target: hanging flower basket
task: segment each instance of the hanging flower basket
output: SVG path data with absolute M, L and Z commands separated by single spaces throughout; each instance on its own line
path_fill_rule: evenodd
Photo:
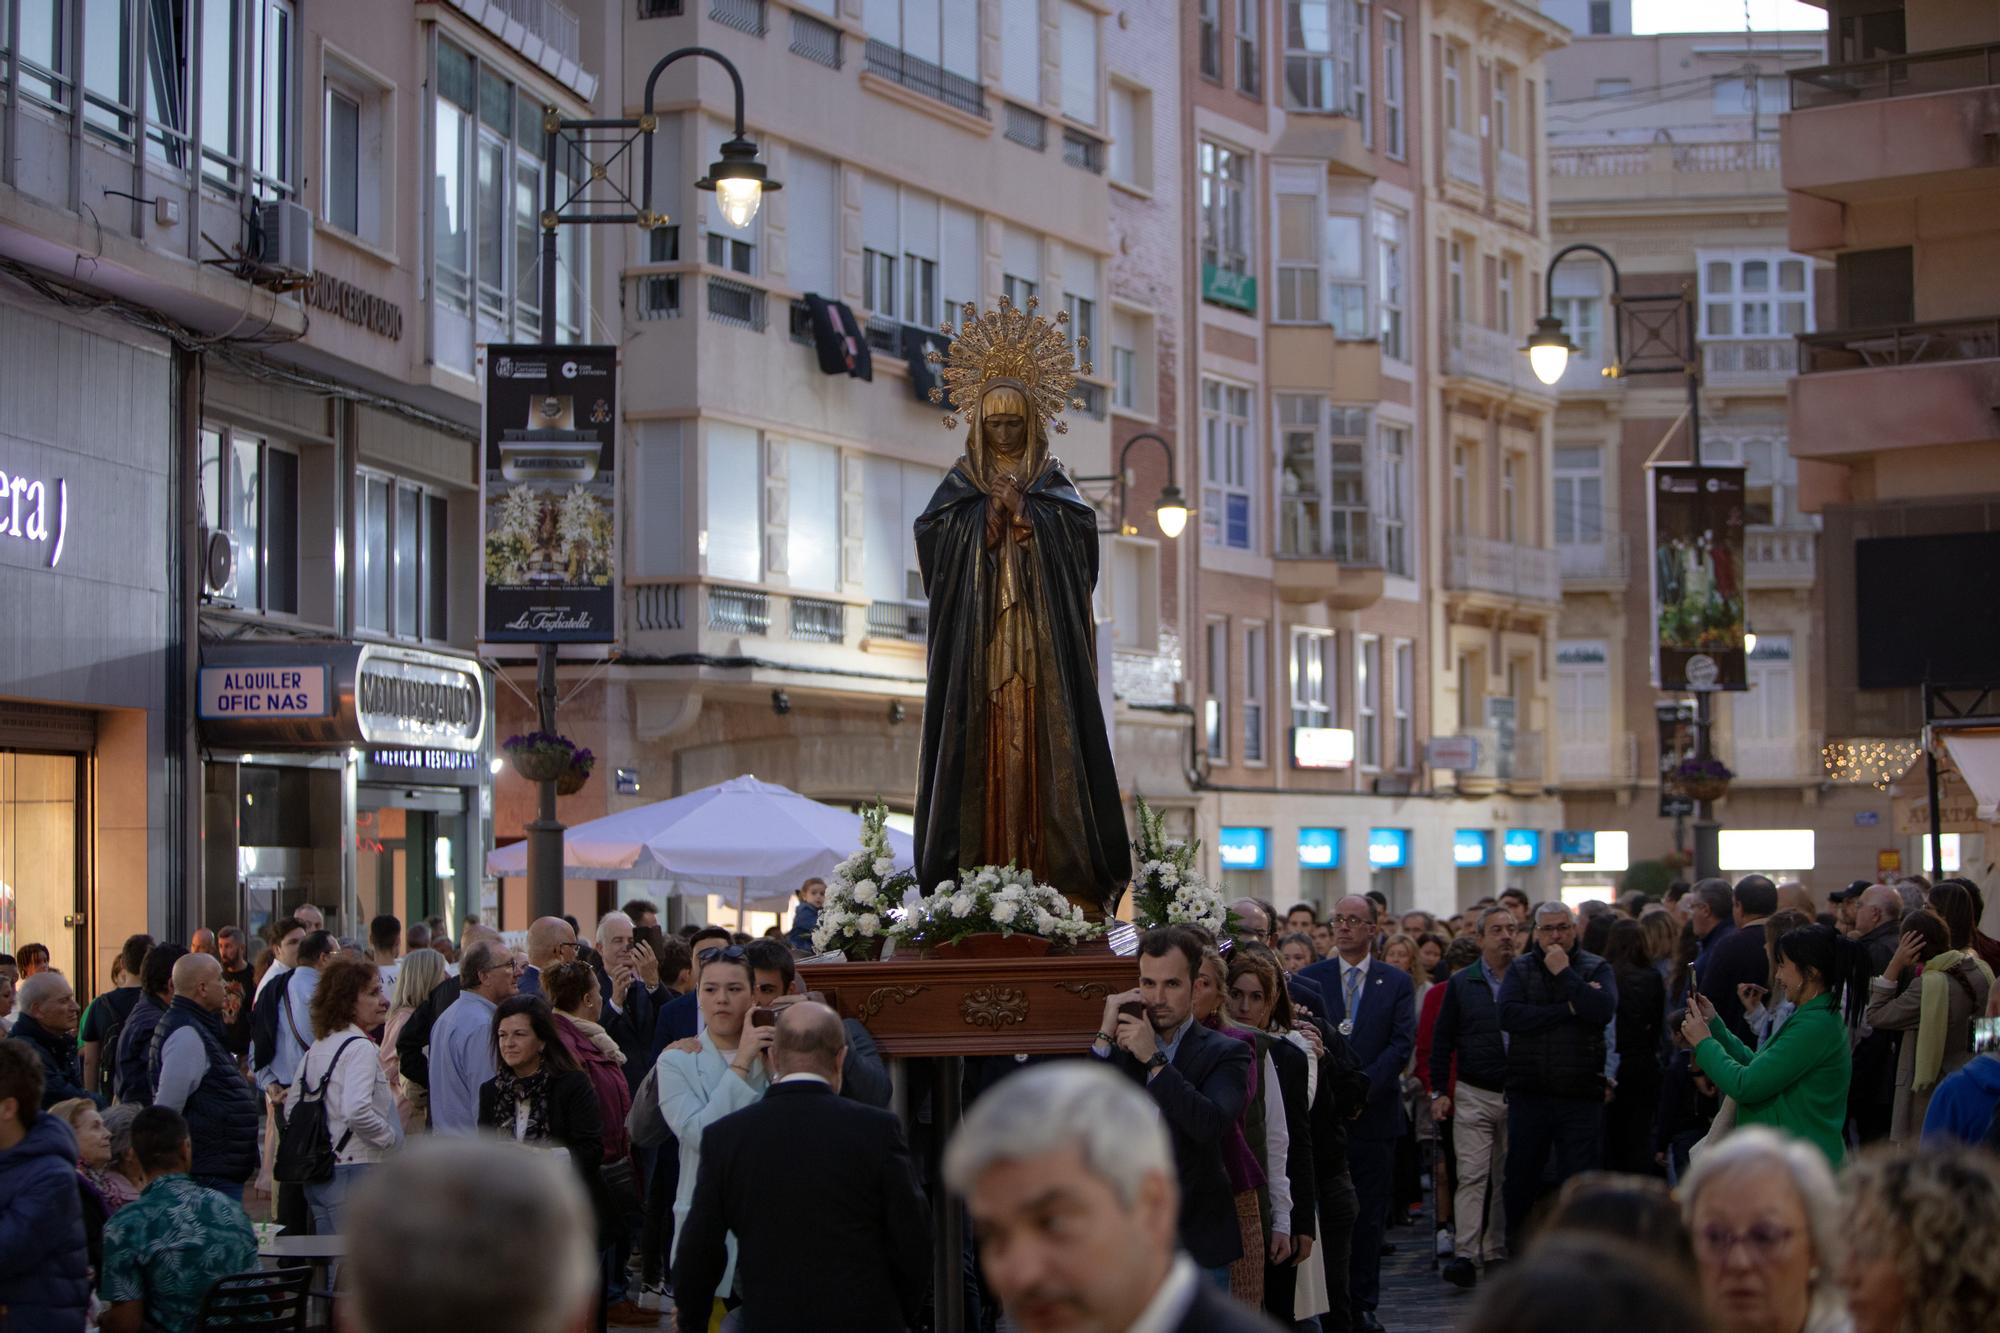
M 532 783 L 558 782 L 574 768 L 579 752 L 588 756 L 588 751 L 580 751 L 567 737 L 544 732 L 509 737 L 502 745 L 516 772 Z M 583 770 L 586 778 L 590 769 L 587 764 Z
M 1711 802 L 1721 799 L 1726 795 L 1734 775 L 1732 771 L 1718 759 L 1685 759 L 1668 774 L 1669 785 L 1677 792 L 1696 801 Z
M 573 754 L 570 766 L 555 779 L 558 796 L 570 796 L 579 793 L 589 781 L 595 762 L 593 753 L 588 749 L 578 749 Z

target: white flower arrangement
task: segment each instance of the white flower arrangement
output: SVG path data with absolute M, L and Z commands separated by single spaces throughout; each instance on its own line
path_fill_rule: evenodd
M 915 874 L 908 870 L 898 871 L 886 832 L 886 807 L 879 801 L 862 815 L 862 847 L 836 867 L 812 937 L 816 952 L 845 952 L 851 957 L 873 956 L 884 941 L 901 935 L 901 914 L 921 895 Z
M 1139 833 L 1133 844 L 1135 869 L 1131 884 L 1133 924 L 1143 930 L 1170 925 L 1196 925 L 1221 938 L 1231 932 L 1230 913 L 1222 894 L 1203 877 L 1196 865 L 1200 844 L 1165 837 L 1161 816 L 1138 797 L 1135 802 Z
M 915 946 L 934 947 L 980 933 L 1022 934 L 1042 937 L 1069 947 L 1102 934 L 1102 927 L 1085 919 L 1083 910 L 1054 887 L 1036 882 L 1031 872 L 1012 867 L 988 866 L 961 870 L 960 879 L 939 884 L 932 893 L 907 903 L 897 936 Z

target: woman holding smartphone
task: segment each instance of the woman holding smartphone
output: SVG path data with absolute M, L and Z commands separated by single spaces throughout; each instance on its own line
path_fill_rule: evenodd
M 707 947 L 697 955 L 695 988 L 703 1029 L 698 1038 L 676 1043 L 661 1054 L 656 1070 L 661 1115 L 679 1142 L 680 1175 L 674 1206 L 674 1248 L 678 1248 L 697 1178 L 702 1134 L 707 1126 L 761 1098 L 770 1081 L 763 1056 L 773 1041 L 776 1026 L 749 1021 L 755 1005 L 752 966 L 742 947 Z M 726 1240 L 727 1262 L 717 1290 L 733 1290 L 736 1247 L 733 1235 Z M 723 1307 L 718 1300 L 710 1326 L 719 1324 Z

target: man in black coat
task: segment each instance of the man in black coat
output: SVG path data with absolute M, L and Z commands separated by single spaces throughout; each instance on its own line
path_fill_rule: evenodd
M 86 1097 L 102 1108 L 107 1102 L 83 1086 L 80 1056 L 75 1036 L 81 1012 L 69 981 L 58 972 L 44 971 L 21 982 L 16 993 L 17 1018 L 12 1036 L 31 1045 L 39 1057 L 43 1071 L 43 1109 L 73 1098 Z
M 1193 1017 L 1194 979 L 1201 971 L 1202 943 L 1194 934 L 1175 926 L 1149 930 L 1140 940 L 1140 987 L 1107 998 L 1104 1016 L 1091 1051 L 1145 1087 L 1168 1127 L 1179 1186 L 1181 1243 L 1197 1265 L 1214 1276 L 1242 1256 L 1242 1242 L 1223 1154 L 1230 1129 L 1236 1125 L 1246 1104 L 1251 1047 L 1200 1025 Z M 1144 1014 L 1121 1013 L 1121 1006 L 1137 1003 Z
M 1765 876 L 1752 874 L 1740 879 L 1732 891 L 1732 931 L 1708 949 L 1698 972 L 1699 991 L 1715 1006 L 1717 1016 L 1749 1049 L 1756 1049 L 1756 1038 L 1747 1021 L 1738 988 L 1745 983 L 1768 987 L 1769 965 L 1763 922 L 1777 910 L 1777 885 Z
M 1175 1243 L 1180 1207 L 1170 1132 L 1153 1099 L 1100 1066 L 1065 1060 L 1035 1066 L 1004 1079 L 974 1104 L 944 1153 L 944 1177 L 953 1194 L 966 1199 L 986 1280 L 1015 1325 L 1026 1330 L 1086 1327 L 1106 1333 L 1277 1333 L 1280 1326 L 1235 1301 Z
M 603 1002 L 601 1024 L 626 1057 L 625 1073 L 634 1092 L 652 1066 L 646 1062 L 649 1055 L 655 1055 L 655 1029 L 659 1012 L 668 1000 L 659 975 L 657 958 L 646 943 L 635 940 L 635 927 L 630 917 L 620 910 L 605 914 L 598 923 L 596 968 Z
M 930 1280 L 929 1212 L 897 1117 L 837 1095 L 847 1051 L 841 1020 L 825 1005 L 803 1000 L 782 1010 L 771 1052 L 773 1081 L 764 1099 L 713 1124 L 704 1133 L 696 1184 L 677 1250 L 673 1276 L 680 1329 L 694 1333 L 708 1328 L 714 1300 L 731 1265 L 727 1236 L 736 1238 L 734 1264 L 744 1299 L 737 1314 L 745 1333 L 780 1333 L 809 1328 L 826 1333 L 895 1333 L 918 1322 Z

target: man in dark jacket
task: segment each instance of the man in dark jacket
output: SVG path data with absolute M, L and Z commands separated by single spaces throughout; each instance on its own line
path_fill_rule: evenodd
M 1169 1131 L 1178 1186 L 1181 1243 L 1196 1264 L 1215 1277 L 1242 1255 L 1242 1243 L 1223 1155 L 1224 1143 L 1246 1106 L 1251 1047 L 1196 1023 L 1193 1014 L 1194 980 L 1201 968 L 1202 944 L 1193 934 L 1175 926 L 1147 931 L 1140 942 L 1140 987 L 1108 997 L 1092 1052 L 1146 1088 Z M 1144 1017 L 1120 1012 L 1120 1006 L 1135 1001 L 1144 1006 Z
M 69 982 L 60 972 L 44 971 L 22 981 L 17 992 L 18 1016 L 12 1036 L 29 1044 L 39 1056 L 43 1072 L 42 1106 L 46 1108 L 71 1098 L 88 1097 L 101 1108 L 107 1103 L 83 1086 L 79 1054 L 75 1037 L 80 1010 Z
M 634 1091 L 650 1067 L 643 1062 L 653 1049 L 658 1013 L 666 999 L 660 987 L 657 958 L 643 941 L 635 941 L 635 925 L 623 911 L 614 911 L 601 918 L 597 930 L 597 970 L 603 1005 L 601 1024 L 626 1056 L 626 1075 Z
M 227 995 L 222 966 L 216 958 L 203 954 L 189 954 L 178 960 L 173 973 L 174 1001 L 153 1032 L 149 1065 L 153 1083 L 153 1103 L 184 1115 L 192 1145 L 192 1181 L 241 1200 L 243 1186 L 258 1167 L 257 1133 L 260 1109 L 256 1092 L 240 1072 L 229 1049 L 222 1014 Z
M 82 1067 L 85 1085 L 101 1095 L 112 1095 L 114 1091 L 118 1036 L 142 994 L 141 981 L 145 957 L 154 944 L 153 936 L 142 933 L 127 937 L 114 968 L 114 977 L 123 977 L 126 983 L 99 995 L 85 1011 L 79 1033 L 82 1052 Z
M 1507 1150 L 1507 1039 L 1500 1022 L 1500 993 L 1516 955 L 1518 927 L 1510 910 L 1495 906 L 1480 915 L 1480 960 L 1449 977 L 1433 1030 L 1430 1064 L 1431 1105 L 1434 1119 L 1453 1121 L 1452 1146 L 1458 1172 L 1452 1208 L 1455 1230 L 1453 1257 L 1443 1268 L 1443 1278 L 1459 1287 L 1472 1287 L 1477 1281 L 1475 1262 L 1489 1264 L 1505 1257 L 1507 1238 L 1504 1210 L 1497 1206 Z
M 188 951 L 179 945 L 165 943 L 155 945 L 148 953 L 141 970 L 141 996 L 125 1023 L 120 1035 L 116 1057 L 115 1093 L 118 1100 L 144 1106 L 152 1102 L 152 1081 L 149 1065 L 153 1033 L 173 1000 L 173 968 Z
M 929 1211 L 897 1117 L 837 1095 L 847 1050 L 839 1016 L 822 1004 L 798 1001 L 781 1011 L 772 1048 L 773 1083 L 762 1101 L 717 1121 L 704 1132 L 699 1173 L 677 1250 L 673 1283 L 682 1329 L 705 1329 L 727 1262 L 725 1237 L 734 1234 L 744 1302 L 737 1315 L 746 1333 L 778 1333 L 809 1328 L 830 1333 L 892 1333 L 918 1323 L 930 1280 Z M 800 1220 L 810 1218 L 811 1244 L 801 1246 Z
M 78 1149 L 67 1123 L 42 1111 L 45 1095 L 42 1054 L 22 1040 L 0 1040 L 0 1313 L 10 1333 L 70 1333 L 84 1329 L 90 1289 L 89 1262 L 77 1175 Z
M 953 1194 L 966 1199 L 987 1283 L 1014 1321 L 1024 1327 L 1086 1327 L 1111 1333 L 1278 1333 L 1278 1325 L 1230 1298 L 1184 1253 L 1176 1253 L 1177 1169 L 1166 1128 L 1131 1084 L 1085 1062 L 1056 1060 L 1005 1078 L 975 1102 L 945 1151 L 944 1176 Z M 1245 1052 L 1247 1046 L 1197 1025 L 1194 1029 Z
M 1569 907 L 1551 900 L 1536 908 L 1533 945 L 1509 967 L 1499 996 L 1500 1026 L 1506 1037 L 1508 1128 L 1504 1198 L 1508 1235 L 1519 1238 L 1550 1158 L 1554 1158 L 1556 1184 L 1601 1163 L 1605 1096 L 1606 1030 L 1615 1018 L 1617 998 L 1613 969 L 1601 958 L 1577 948 L 1577 927 Z
M 1774 882 L 1765 876 L 1752 874 L 1737 882 L 1732 895 L 1732 930 L 1716 944 L 1706 949 L 1698 966 L 1699 991 L 1713 1003 L 1717 1017 L 1748 1047 L 1754 1050 L 1757 1043 L 1745 1015 L 1737 986 L 1746 983 L 1768 988 L 1769 966 L 1763 922 L 1777 910 L 1777 889 Z
M 1892 1128 L 1896 1078 L 1903 1032 L 1874 1029 L 1864 1024 L 1850 1035 L 1854 1042 L 1849 1097 L 1849 1113 L 1858 1141 L 1864 1145 L 1885 1140 Z M 1866 888 L 1854 901 L 1854 937 L 1868 956 L 1870 978 L 1881 976 L 1898 946 L 1902 930 L 1903 901 L 1895 887 L 1877 883 Z

